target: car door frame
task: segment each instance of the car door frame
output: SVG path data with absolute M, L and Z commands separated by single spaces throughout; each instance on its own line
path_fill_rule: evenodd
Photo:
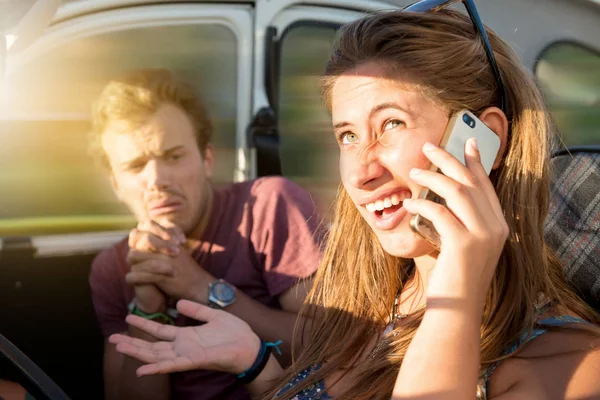
M 277 68 L 280 56 L 277 47 L 290 27 L 299 24 L 323 24 L 331 26 L 339 26 L 373 12 L 398 9 L 398 6 L 384 1 L 348 0 L 315 0 L 308 3 L 302 0 L 282 0 L 275 2 L 268 0 L 257 0 L 255 7 L 254 71 L 252 97 L 252 112 L 255 117 L 261 110 L 270 109 L 276 114 L 277 106 L 275 102 L 279 78 Z M 247 168 L 241 172 L 246 180 L 257 177 L 257 162 L 256 149 L 252 147 L 251 139 L 245 155 Z
M 228 4 L 141 4 L 130 7 L 96 11 L 85 14 L 85 4 L 93 11 L 95 7 L 89 3 L 78 4 L 78 13 L 70 18 L 64 18 L 47 29 L 45 33 L 25 50 L 11 56 L 7 61 L 5 79 L 10 79 L 10 75 L 27 63 L 34 62 L 39 57 L 63 45 L 84 37 L 127 29 L 157 26 L 201 24 L 219 24 L 228 28 L 234 33 L 237 39 L 236 155 L 232 180 L 237 181 L 243 175 L 238 172 L 247 168 L 244 158 L 239 156 L 247 146 L 245 131 L 251 117 L 251 106 L 254 9 L 251 5 L 234 3 Z M 112 231 L 50 235 L 37 235 L 29 238 L 29 245 L 34 249 L 36 257 L 96 252 L 123 238 L 128 233 L 124 231 Z M 0 237 L 0 251 L 6 246 L 5 241 Z M 0 118 L 17 118 L 18 116 L 8 116 L 0 114 Z

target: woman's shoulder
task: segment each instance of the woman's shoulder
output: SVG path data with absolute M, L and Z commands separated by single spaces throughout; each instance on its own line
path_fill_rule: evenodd
M 579 323 L 573 322 L 559 329 L 550 329 L 524 345 L 520 351 L 500 364 L 491 379 L 488 394 L 490 399 L 496 398 L 505 400 L 523 398 L 563 399 L 568 398 L 600 398 L 600 329 L 585 323 Z

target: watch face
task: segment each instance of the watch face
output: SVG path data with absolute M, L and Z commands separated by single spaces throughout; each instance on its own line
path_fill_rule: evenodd
M 235 292 L 233 288 L 227 283 L 223 282 L 218 282 L 213 285 L 212 292 L 215 298 L 222 302 L 228 303 L 235 299 Z

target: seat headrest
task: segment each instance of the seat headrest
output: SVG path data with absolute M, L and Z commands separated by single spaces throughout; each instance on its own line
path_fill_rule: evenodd
M 564 267 L 566 278 L 584 300 L 600 312 L 600 146 L 568 148 L 555 153 L 551 159 L 554 171 L 549 212 L 545 228 L 545 236 L 548 243 L 556 252 Z

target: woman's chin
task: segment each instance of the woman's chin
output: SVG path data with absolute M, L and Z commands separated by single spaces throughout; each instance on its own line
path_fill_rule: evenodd
M 375 231 L 376 234 L 384 250 L 391 255 L 397 257 L 410 259 L 420 257 L 431 253 L 435 251 L 435 248 L 426 240 L 417 234 L 406 224 L 400 224 L 402 225 L 392 231 Z

